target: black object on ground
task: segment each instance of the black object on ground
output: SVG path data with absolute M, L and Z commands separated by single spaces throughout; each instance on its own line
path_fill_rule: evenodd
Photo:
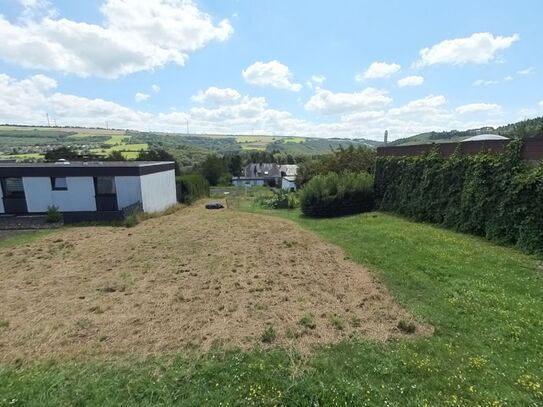
M 208 209 L 221 209 L 225 207 L 221 204 L 222 203 L 217 202 L 213 202 L 205 205 L 205 208 Z

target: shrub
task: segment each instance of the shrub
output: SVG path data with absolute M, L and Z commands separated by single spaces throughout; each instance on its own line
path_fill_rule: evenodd
M 200 175 L 185 175 L 176 177 L 176 182 L 180 191 L 180 202 L 182 202 L 189 205 L 201 198 L 209 196 L 210 189 L 208 181 L 204 177 Z
M 272 193 L 274 194 L 269 198 L 260 200 L 261 205 L 271 209 L 291 209 L 295 208 L 298 204 L 297 198 L 295 193 L 290 193 L 284 190 L 280 190 Z
M 543 252 L 543 217 L 540 212 L 543 205 L 543 165 L 532 166 L 521 159 L 521 140 L 515 140 L 509 144 L 508 150 L 503 154 L 480 154 L 469 156 L 455 154 L 448 158 L 444 158 L 433 152 L 424 156 L 414 157 L 381 157 L 377 159 L 375 186 L 376 199 L 380 208 L 385 211 L 394 212 L 416 220 L 435 223 L 461 232 L 482 236 L 494 242 L 514 245 L 529 252 Z
M 46 214 L 46 222 L 51 223 L 57 223 L 61 221 L 62 219 L 62 215 L 59 211 L 58 207 L 54 205 L 50 206 L 48 206 Z
M 300 204 L 302 212 L 307 216 L 318 217 L 325 217 L 338 216 L 363 212 L 372 210 L 374 205 L 373 192 L 373 177 L 367 173 L 351 173 L 347 172 L 342 174 L 332 173 L 316 176 L 309 181 L 303 188 L 300 193 Z

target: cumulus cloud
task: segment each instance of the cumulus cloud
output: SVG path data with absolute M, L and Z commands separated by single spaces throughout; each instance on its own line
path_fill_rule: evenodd
M 361 81 L 365 79 L 387 78 L 399 71 L 401 68 L 400 64 L 381 62 L 373 62 L 363 74 L 359 74 L 355 76 L 355 81 Z
M 311 97 L 305 105 L 305 109 L 309 111 L 315 111 L 325 115 L 332 114 L 345 113 L 360 109 L 385 106 L 392 102 L 392 98 L 388 95 L 386 91 L 380 90 L 373 88 L 367 88 L 362 91 L 350 93 L 334 93 L 329 90 L 319 89 L 316 94 Z
M 413 87 L 422 85 L 424 82 L 424 77 L 420 76 L 408 76 L 397 81 L 397 85 L 400 87 Z
M 107 120 L 110 127 L 175 132 L 185 132 L 187 119 L 194 133 L 253 134 L 270 134 L 321 137 L 362 137 L 381 140 L 385 129 L 389 131 L 390 139 L 412 135 L 420 132 L 470 128 L 500 124 L 495 122 L 502 115 L 490 115 L 486 112 L 463 115 L 448 107 L 446 98 L 441 95 L 432 95 L 397 106 L 391 106 L 392 101 L 386 94 L 376 90 L 364 91 L 366 99 L 363 103 L 355 93 L 332 93 L 332 103 L 328 106 L 317 104 L 319 108 L 347 110 L 335 120 L 323 123 L 299 118 L 289 112 L 270 107 L 264 97 L 241 95 L 230 103 L 218 104 L 209 99 L 210 104 L 194 106 L 186 111 L 172 110 L 154 113 L 127 107 L 111 101 L 61 93 L 57 91 L 57 81 L 44 75 L 35 75 L 20 80 L 0 73 L 0 123 L 46 124 L 46 112 L 60 125 L 103 126 Z M 369 97 L 372 93 L 375 97 L 371 103 Z M 353 104 L 358 107 L 352 109 Z
M 113 78 L 139 71 L 155 69 L 170 63 L 184 65 L 190 53 L 202 48 L 212 41 L 225 41 L 234 30 L 227 19 L 214 24 L 210 15 L 203 13 L 191 0 L 106 0 L 100 8 L 103 19 L 102 24 L 92 24 L 56 17 L 50 13 L 44 17 L 13 23 L 0 14 L 0 36 L 3 40 L 0 58 L 13 63 L 32 68 L 50 69 L 81 76 L 94 75 L 109 78 Z M 21 0 L 29 6 L 25 10 L 35 10 L 38 6 L 42 8 L 49 3 L 38 0 Z
M 161 90 L 160 86 L 159 86 L 155 84 L 153 84 L 151 88 L 152 88 L 153 92 L 157 93 L 160 92 L 160 88 Z
M 315 87 L 319 87 L 325 82 L 326 78 L 324 75 L 312 75 L 310 79 L 310 80 L 307 81 L 306 84 L 308 88 L 312 89 Z
M 457 113 L 462 114 L 485 113 L 497 113 L 501 112 L 502 108 L 499 104 L 479 103 L 471 103 L 473 104 L 468 104 L 460 106 L 455 109 Z
M 202 91 L 200 90 L 197 94 L 192 96 L 192 100 L 200 103 L 207 102 L 211 102 L 219 105 L 224 104 L 229 104 L 234 102 L 240 99 L 241 95 L 237 90 L 230 88 L 218 88 L 213 86 L 206 89 L 208 90 Z
M 246 82 L 253 85 L 283 89 L 284 89 L 296 92 L 301 91 L 302 85 L 297 83 L 292 82 L 292 74 L 287 66 L 276 60 L 273 60 L 269 62 L 264 62 L 258 61 L 248 67 L 242 71 L 242 75 Z
M 135 101 L 138 102 L 142 102 L 148 100 L 150 96 L 149 94 L 145 94 L 140 92 L 137 92 L 134 97 Z
M 486 32 L 484 33 L 475 33 L 468 37 L 443 41 L 431 47 L 419 50 L 420 58 L 415 65 L 422 66 L 440 64 L 462 65 L 468 63 L 485 64 L 495 59 L 498 52 L 508 48 L 519 39 L 519 34 L 514 34 L 508 37 L 504 36 L 495 36 L 491 33 Z

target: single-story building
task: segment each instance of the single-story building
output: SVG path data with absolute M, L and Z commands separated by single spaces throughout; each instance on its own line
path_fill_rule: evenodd
M 158 212 L 176 204 L 175 166 L 173 162 L 149 162 L 139 161 L 103 162 L 71 162 L 60 160 L 55 163 L 0 163 L 0 214 L 36 214 L 45 213 L 50 206 L 55 206 L 64 216 L 65 221 L 108 220 L 122 217 L 125 209 L 137 206 L 145 212 Z
M 281 188 L 288 190 L 295 190 L 296 186 L 294 182 L 297 174 L 297 165 L 281 165 L 274 163 L 250 163 L 242 169 L 242 175 L 239 177 L 232 177 L 232 184 L 235 186 L 265 186 Z

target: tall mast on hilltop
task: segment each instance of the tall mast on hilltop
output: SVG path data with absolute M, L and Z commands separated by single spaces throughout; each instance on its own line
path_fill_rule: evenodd
M 46 113 L 47 122 L 47 126 L 50 127 L 50 120 L 49 115 L 50 114 Z
M 388 130 L 385 130 L 384 137 L 384 145 L 387 145 L 388 143 Z

